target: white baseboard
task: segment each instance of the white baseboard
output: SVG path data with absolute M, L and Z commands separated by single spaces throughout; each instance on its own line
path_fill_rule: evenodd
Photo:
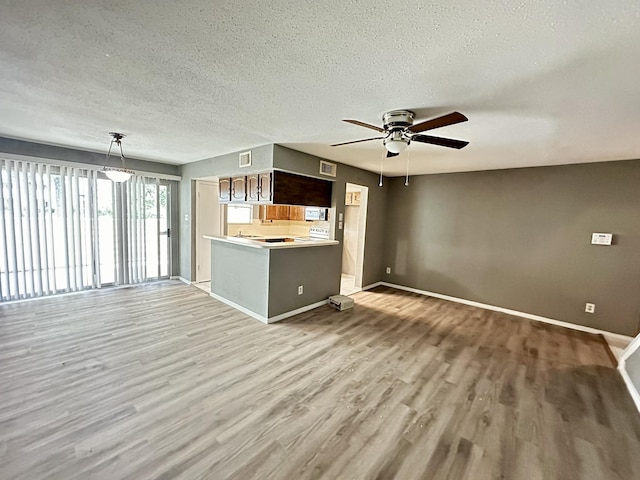
M 365 286 L 362 287 L 362 291 L 364 291 L 372 289 L 379 286 L 383 285 L 383 283 L 384 282 L 381 281 Z
M 618 370 L 632 398 L 639 413 L 640 413 L 640 393 L 635 386 L 626 370 L 626 365 L 625 360 L 621 359 L 618 364 Z
M 467 305 L 486 309 L 546 323 L 594 334 L 600 334 L 607 337 L 614 338 L 628 342 L 633 341 L 632 337 L 602 330 L 549 318 L 541 316 L 513 310 L 505 308 L 445 295 L 387 282 L 379 282 L 379 284 L 385 286 L 446 300 Z
M 631 341 L 621 355 L 620 361 L 624 362 L 630 355 L 640 348 L 640 334 L 639 334 Z
M 170 280 L 178 280 L 186 284 L 191 285 L 192 283 L 192 282 L 180 276 L 172 276 L 171 275 Z
M 329 300 L 325 300 L 312 304 L 287 312 L 271 317 L 266 317 L 250 310 L 214 293 L 210 293 L 210 296 L 244 313 L 249 316 L 262 322 L 262 323 L 269 324 L 277 322 L 293 316 L 327 304 Z
M 290 317 L 319 307 L 328 304 L 328 299 L 318 302 L 287 312 L 275 316 L 268 319 L 267 323 L 274 323 L 285 319 Z
M 219 301 L 238 310 L 247 315 L 264 323 L 268 323 L 268 318 L 250 310 L 236 303 L 214 293 L 210 292 L 210 296 Z

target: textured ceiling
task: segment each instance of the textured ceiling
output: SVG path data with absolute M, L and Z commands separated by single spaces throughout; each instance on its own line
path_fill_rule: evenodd
M 375 136 L 369 130 L 340 122 L 346 117 L 380 125 L 383 111 L 402 108 L 415 110 L 418 121 L 458 109 L 469 117 L 469 122 L 429 132 L 472 142 L 461 151 L 413 143 L 402 156 L 384 162 L 386 174 L 404 174 L 408 154 L 412 174 L 640 158 L 640 4 L 639 0 L 593 1 L 444 1 L 440 2 L 331 0 L 319 1 L 120 1 L 0 0 L 0 135 L 102 152 L 108 145 L 107 131 L 115 130 L 128 134 L 123 145 L 128 156 L 174 163 L 186 163 L 261 144 L 275 143 L 371 170 L 378 170 L 384 149 L 380 141 L 330 149 L 327 144 Z

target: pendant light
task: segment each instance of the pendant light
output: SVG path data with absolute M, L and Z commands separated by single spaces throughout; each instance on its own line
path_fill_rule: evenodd
M 125 168 L 125 158 L 123 152 L 121 141 L 124 137 L 123 134 L 115 132 L 109 132 L 109 135 L 112 137 L 106 157 L 106 161 L 107 165 L 109 162 L 111 150 L 114 143 L 118 145 L 120 150 L 121 168 L 108 167 L 106 164 L 102 171 L 111 181 L 119 183 L 127 181 L 135 172 Z

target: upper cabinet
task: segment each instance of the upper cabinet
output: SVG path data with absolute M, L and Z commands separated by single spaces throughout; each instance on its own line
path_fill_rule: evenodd
M 320 179 L 298 175 L 280 171 L 274 171 L 227 178 L 229 177 L 219 178 L 219 199 L 220 203 L 237 202 L 262 203 L 288 205 L 331 207 L 332 182 Z
M 273 173 L 273 203 L 278 204 L 310 206 L 327 207 L 331 207 L 332 182 L 324 180 L 289 173 L 275 170 Z
M 247 200 L 246 177 L 244 176 L 240 176 L 236 177 L 231 177 L 231 202 L 243 202 Z
M 305 207 L 301 207 L 291 206 L 289 209 L 289 220 L 296 221 L 305 221 Z
M 222 203 L 231 202 L 231 179 L 227 177 L 225 178 L 219 178 L 219 202 Z
M 248 202 L 260 202 L 260 174 L 253 174 L 251 175 L 247 175 L 246 179 L 247 199 Z
M 277 220 L 305 221 L 305 207 L 300 207 L 284 205 L 266 205 L 260 207 L 260 218 L 266 221 Z
M 258 193 L 260 202 L 271 202 L 272 198 L 272 172 L 267 172 L 265 173 L 258 174 L 259 186 Z

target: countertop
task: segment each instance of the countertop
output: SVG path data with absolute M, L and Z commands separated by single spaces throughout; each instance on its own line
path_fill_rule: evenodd
M 236 244 L 252 248 L 267 249 L 282 249 L 291 248 L 314 247 L 340 244 L 335 240 L 297 240 L 290 242 L 263 242 L 259 241 L 255 238 L 229 236 L 203 235 L 204 238 L 216 241 Z

